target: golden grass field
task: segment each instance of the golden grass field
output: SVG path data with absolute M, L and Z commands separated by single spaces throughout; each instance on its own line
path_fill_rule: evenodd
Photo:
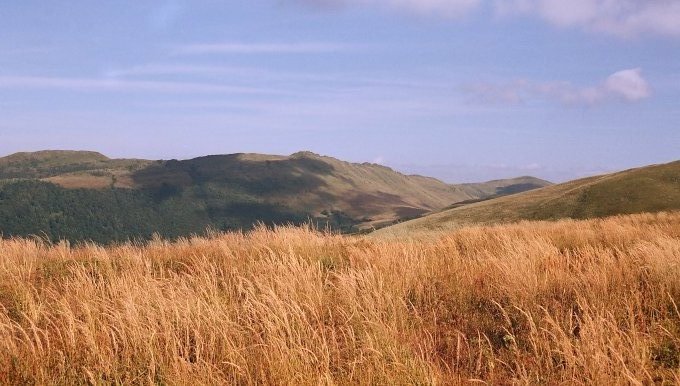
M 21 239 L 0 241 L 0 384 L 430 384 L 680 384 L 680 213 L 660 213 L 584 221 L 532 222 L 455 230 L 437 239 L 372 239 L 325 234 L 306 228 L 259 229 L 247 234 L 220 234 L 171 242 L 156 240 L 144 245 L 95 246 L 48 245 L 40 241 Z

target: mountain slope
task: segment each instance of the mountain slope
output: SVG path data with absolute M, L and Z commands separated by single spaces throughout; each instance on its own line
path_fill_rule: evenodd
M 117 172 L 129 171 L 141 168 L 148 165 L 151 161 L 131 159 L 111 159 L 97 152 L 87 151 L 49 150 L 51 151 L 25 152 L 17 153 L 0 158 L 0 179 L 20 178 L 25 179 L 41 179 L 60 176 L 67 176 L 72 174 L 93 172 L 97 171 L 102 172 L 106 171 Z
M 582 179 L 521 193 L 456 207 L 380 230 L 376 235 L 399 235 L 416 232 L 449 229 L 472 224 L 488 224 L 526 220 L 550 220 L 562 218 L 571 218 L 580 219 L 634 213 L 680 210 L 680 160 L 667 164 L 650 166 L 599 176 Z
M 66 237 L 75 233 L 80 239 L 93 233 L 80 228 L 104 229 L 101 238 L 106 238 L 107 231 L 118 239 L 137 235 L 130 228 L 143 229 L 138 233 L 146 237 L 155 230 L 164 235 L 173 236 L 187 234 L 188 230 L 199 233 L 207 227 L 222 229 L 248 228 L 258 221 L 269 223 L 299 223 L 311 218 L 320 224 L 348 231 L 415 217 L 460 201 L 480 199 L 509 191 L 545 186 L 548 182 L 529 177 L 478 184 L 450 185 L 436 179 L 419 176 L 407 176 L 380 165 L 350 163 L 308 152 L 301 152 L 288 156 L 253 154 L 214 155 L 187 160 L 152 161 L 131 159 L 111 159 L 94 152 L 47 151 L 34 153 L 20 153 L 0 159 L 0 212 L 5 220 L 0 219 L 0 231 L 7 235 L 45 232 L 51 237 Z M 147 217 L 146 226 L 135 228 L 121 217 L 101 216 L 101 211 L 129 214 L 129 218 Z M 77 201 L 89 203 L 90 210 L 83 213 Z M 167 212 L 183 213 L 181 219 L 173 217 Z M 20 226 L 13 218 L 22 218 L 25 225 Z M 27 203 L 23 196 L 32 196 L 32 204 Z

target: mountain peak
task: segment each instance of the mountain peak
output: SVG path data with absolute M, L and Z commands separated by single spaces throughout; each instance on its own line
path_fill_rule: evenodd
M 289 156 L 289 158 L 293 159 L 306 158 L 315 158 L 313 159 L 324 158 L 321 155 L 310 151 L 299 151 L 295 153 L 294 153 Z

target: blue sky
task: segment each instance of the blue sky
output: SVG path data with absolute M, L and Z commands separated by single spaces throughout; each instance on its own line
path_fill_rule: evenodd
M 0 2 L 0 155 L 43 149 L 95 149 L 109 156 L 165 159 L 238 152 L 289 154 L 299 150 L 309 150 L 351 161 L 381 163 L 405 172 L 431 175 L 452 182 L 475 181 L 529 174 L 557 181 L 680 158 L 680 2 L 673 0 L 280 0 L 218 1 L 159 0 L 110 2 L 85 0 L 56 2 L 24 0 Z

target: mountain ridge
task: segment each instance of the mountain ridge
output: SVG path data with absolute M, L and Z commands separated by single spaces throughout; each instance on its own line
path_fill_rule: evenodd
M 7 235 L 24 235 L 31 229 L 11 220 L 20 215 L 35 223 L 34 233 L 48 233 L 54 238 L 68 238 L 74 231 L 80 239 L 85 237 L 80 228 L 113 229 L 117 239 L 136 235 L 131 229 L 136 229 L 123 214 L 136 219 L 141 212 L 150 219 L 143 232 L 145 238 L 159 226 L 165 236 L 179 236 L 191 232 L 200 233 L 207 227 L 223 230 L 247 229 L 259 221 L 269 224 L 301 223 L 310 220 L 321 226 L 327 226 L 347 232 L 369 229 L 420 216 L 463 200 L 478 199 L 502 193 L 504 189 L 530 189 L 550 184 L 540 179 L 496 181 L 487 183 L 458 185 L 445 183 L 432 177 L 406 175 L 383 165 L 367 163 L 353 163 L 307 151 L 297 152 L 287 156 L 252 153 L 216 154 L 181 160 L 112 159 L 100 153 L 84 151 L 43 151 L 35 153 L 17 153 L 0 159 L 0 188 L 4 189 L 4 200 L 0 200 L 0 210 L 5 216 L 4 225 L 0 222 L 0 231 Z M 89 203 L 90 209 L 84 211 L 77 205 L 76 200 Z M 22 192 L 36 202 L 25 202 Z M 21 181 L 28 182 L 18 186 L 9 186 Z M 108 217 L 99 212 L 112 212 Z
M 401 235 L 432 231 L 442 231 L 470 225 L 486 225 L 527 220 L 555 220 L 563 218 L 584 219 L 636 213 L 680 210 L 680 160 L 664 164 L 655 164 L 566 182 L 516 194 L 455 205 L 447 209 L 410 221 L 380 230 L 376 235 Z

